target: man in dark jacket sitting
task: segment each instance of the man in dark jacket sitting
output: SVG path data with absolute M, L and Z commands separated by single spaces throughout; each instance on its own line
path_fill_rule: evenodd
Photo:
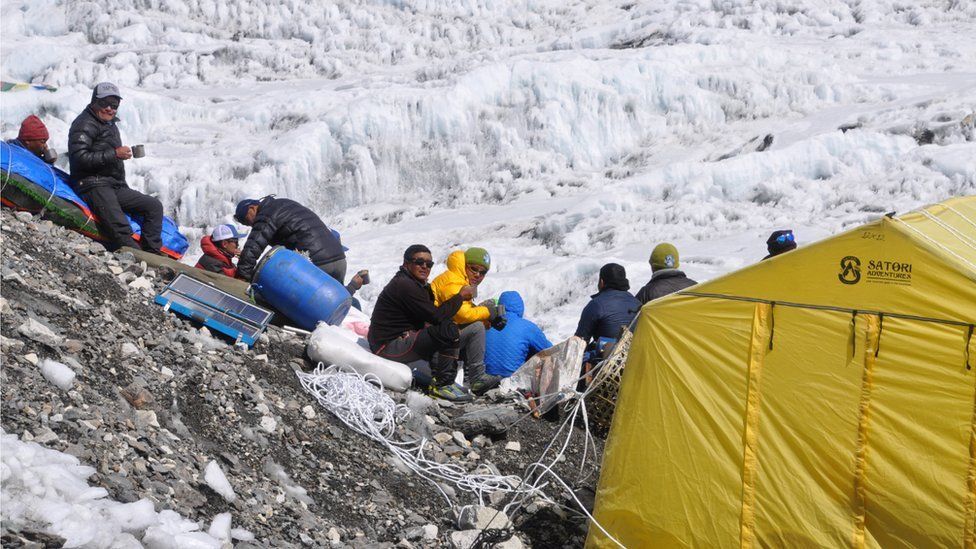
M 116 115 L 122 98 L 115 84 L 104 82 L 96 85 L 92 94 L 91 102 L 70 126 L 68 150 L 72 185 L 99 219 L 101 228 L 111 244 L 117 247 L 125 246 L 140 249 L 140 243 L 135 239 L 126 213 L 141 218 L 141 248 L 152 253 L 161 254 L 161 236 L 163 216 L 163 206 L 159 200 L 129 188 L 126 183 L 123 161 L 132 158 L 131 148 L 122 145 Z
M 403 264 L 378 297 L 372 314 L 368 340 L 372 351 L 382 357 L 412 366 L 419 362 L 429 362 L 432 378 L 429 388 L 429 395 L 451 401 L 470 401 L 473 397 L 465 388 L 453 382 L 457 374 L 459 351 L 459 328 L 452 319 L 466 299 L 471 300 L 475 292 L 471 285 L 462 287 L 459 292 L 438 306 L 434 305 L 434 295 L 427 280 L 434 263 L 429 249 L 423 245 L 415 244 L 407 248 L 403 256 Z
M 629 291 L 629 284 L 624 267 L 613 262 L 601 267 L 598 284 L 598 293 L 591 296 L 591 301 L 584 307 L 575 335 L 581 338 L 588 343 L 583 365 L 581 378 L 577 385 L 577 390 L 582 391 L 590 384 L 590 369 L 603 357 L 604 346 L 616 341 L 620 337 L 622 328 L 628 326 L 640 310 L 641 304 Z
M 655 247 L 649 259 L 652 270 L 651 280 L 642 288 L 638 292 L 636 297 L 643 305 L 650 301 L 678 291 L 696 284 L 694 280 L 687 277 L 683 271 L 679 270 L 679 256 L 676 247 L 669 243 L 661 243 Z
M 623 266 L 612 262 L 603 266 L 600 270 L 598 285 L 598 293 L 591 296 L 591 301 L 584 307 L 575 335 L 587 342 L 601 338 L 616 339 L 620 336 L 621 328 L 629 325 L 640 309 L 641 303 L 628 292 L 630 286 Z
M 307 253 L 311 262 L 324 272 L 343 284 L 347 268 L 344 250 L 339 239 L 314 212 L 293 200 L 268 196 L 258 200 L 246 199 L 238 203 L 235 213 L 235 219 L 244 225 L 251 226 L 252 230 L 241 252 L 237 267 L 237 276 L 248 281 L 252 279 L 257 261 L 266 247 L 279 245 L 291 250 Z M 353 295 L 364 283 L 361 272 L 356 274 L 345 288 Z

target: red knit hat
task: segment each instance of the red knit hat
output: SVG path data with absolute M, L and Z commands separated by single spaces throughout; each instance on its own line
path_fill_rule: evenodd
M 18 136 L 18 140 L 49 140 L 49 133 L 43 122 L 35 115 L 31 115 L 24 119 L 21 125 Z

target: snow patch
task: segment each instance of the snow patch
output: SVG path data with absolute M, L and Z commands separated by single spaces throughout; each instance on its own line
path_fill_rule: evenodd
M 231 485 L 220 467 L 214 460 L 208 463 L 205 469 L 204 479 L 208 486 L 225 499 L 226 501 L 231 502 L 235 501 L 237 497 Z
M 130 503 L 122 503 L 107 499 L 106 489 L 89 485 L 87 479 L 96 472 L 94 468 L 82 465 L 76 457 L 43 447 L 35 443 L 21 441 L 18 436 L 0 431 L 0 475 L 3 505 L 0 511 L 4 525 L 13 529 L 34 529 L 65 538 L 65 547 L 80 547 L 112 549 L 144 546 L 158 549 L 221 548 L 219 540 L 199 530 L 199 525 L 170 510 L 157 513 L 151 501 L 144 499 Z
M 46 380 L 64 391 L 70 390 L 73 384 L 76 374 L 71 368 L 64 364 L 50 359 L 44 358 L 38 364 L 39 369 Z

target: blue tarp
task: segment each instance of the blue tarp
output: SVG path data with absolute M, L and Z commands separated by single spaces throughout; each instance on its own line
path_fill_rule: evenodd
M 60 169 L 49 165 L 29 151 L 19 146 L 0 141 L 0 172 L 5 176 L 15 175 L 32 183 L 49 196 L 48 201 L 56 197 L 72 204 L 86 217 L 94 219 L 88 206 L 74 190 L 71 185 L 69 175 Z M 162 240 L 164 251 L 181 258 L 188 248 L 188 242 L 185 236 L 179 232 L 178 226 L 168 216 L 163 219 Z M 141 234 L 141 227 L 137 219 L 127 215 L 134 234 Z M 85 234 L 92 235 L 89 231 L 81 231 Z

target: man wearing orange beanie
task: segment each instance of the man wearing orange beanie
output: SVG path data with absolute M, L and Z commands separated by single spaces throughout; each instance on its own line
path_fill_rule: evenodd
M 9 141 L 10 144 L 17 145 L 30 151 L 42 159 L 47 163 L 51 164 L 55 161 L 57 157 L 56 153 L 48 148 L 47 143 L 49 137 L 49 133 L 43 122 L 35 115 L 30 115 L 22 121 L 17 138 Z

